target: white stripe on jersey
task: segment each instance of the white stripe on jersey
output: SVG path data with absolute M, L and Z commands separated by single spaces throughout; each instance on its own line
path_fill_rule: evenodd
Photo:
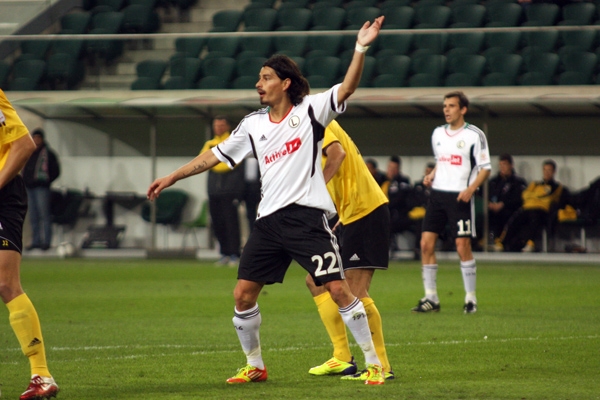
M 440 126 L 434 129 L 432 136 L 432 146 L 436 161 L 436 172 L 432 187 L 437 190 L 455 192 L 459 192 L 467 188 L 474 179 L 480 169 L 491 169 L 489 150 L 485 134 L 475 126 L 467 123 L 462 129 L 455 132 L 449 131 L 449 125 Z
M 321 209 L 328 213 L 328 217 L 335 215 L 335 208 L 326 188 L 321 166 L 321 148 L 325 127 L 340 114 L 345 111 L 345 103 L 337 106 L 337 94 L 340 84 L 323 93 L 306 96 L 300 104 L 293 106 L 285 117 L 278 123 L 271 122 L 267 107 L 247 115 L 234 130 L 228 139 L 211 149 L 217 158 L 232 168 L 246 157 L 253 156 L 257 158 L 261 175 L 262 198 L 259 206 L 257 218 L 266 216 L 291 204 L 296 204 Z

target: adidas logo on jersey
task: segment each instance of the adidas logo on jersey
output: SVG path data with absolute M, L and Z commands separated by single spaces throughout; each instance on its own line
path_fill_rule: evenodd
M 350 259 L 350 261 L 360 261 L 360 260 L 359 256 L 355 253 Z
M 263 135 L 262 135 L 259 140 L 260 141 L 265 141 L 268 139 Z

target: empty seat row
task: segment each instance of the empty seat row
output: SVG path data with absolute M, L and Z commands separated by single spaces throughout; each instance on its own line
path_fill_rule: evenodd
M 595 4 L 587 2 L 572 3 L 560 8 L 557 4 L 543 3 L 534 3 L 524 7 L 514 2 L 503 2 L 499 1 L 484 5 L 470 2 L 466 0 L 453 7 L 449 7 L 434 1 L 421 5 L 424 1 L 417 2 L 415 6 L 405 5 L 388 1 L 379 8 L 368 2 L 352 1 L 360 5 L 353 7 L 338 7 L 331 5 L 311 9 L 302 7 L 295 8 L 282 6 L 278 9 L 250 7 L 243 10 L 223 10 L 214 14 L 212 32 L 234 32 L 242 25 L 245 31 L 298 30 L 319 29 L 335 30 L 344 29 L 357 29 L 367 20 L 372 20 L 381 14 L 387 18 L 383 29 L 440 28 L 533 26 L 572 25 L 587 25 L 599 19 Z M 301 4 L 285 2 L 283 4 Z

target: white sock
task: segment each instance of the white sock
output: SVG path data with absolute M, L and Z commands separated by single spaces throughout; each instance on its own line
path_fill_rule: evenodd
M 477 303 L 476 296 L 476 263 L 474 259 L 467 261 L 461 262 L 461 271 L 462 273 L 464 286 L 466 294 L 465 299 L 465 303 L 470 302 Z
M 425 297 L 431 301 L 439 304 L 439 299 L 437 291 L 437 278 L 438 264 L 428 264 L 422 266 L 422 276 L 424 284 L 425 292 Z
M 362 303 L 357 297 L 348 307 L 340 308 L 339 311 L 344 322 L 351 332 L 355 340 L 362 350 L 364 354 L 366 363 L 381 365 L 379 358 L 377 356 L 368 323 L 366 312 Z
M 233 323 L 241 345 L 243 350 L 246 355 L 248 364 L 260 369 L 264 369 L 264 364 L 261 351 L 259 330 L 261 323 L 261 316 L 258 304 L 256 304 L 254 308 L 241 312 L 234 308 L 234 312 Z

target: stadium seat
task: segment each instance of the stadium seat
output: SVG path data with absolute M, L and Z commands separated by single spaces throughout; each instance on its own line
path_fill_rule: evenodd
M 412 9 L 412 0 L 385 0 L 380 4 L 380 8 L 383 14 L 388 8 L 405 7 L 411 7 Z
M 590 2 L 581 2 L 579 3 L 572 3 L 564 5 L 561 10 L 562 17 L 562 21 L 559 22 L 559 25 L 590 25 L 594 19 L 596 15 L 596 5 Z
M 313 20 L 311 30 L 340 30 L 344 25 L 346 18 L 346 12 L 343 8 L 337 7 L 322 7 L 313 10 Z
M 396 54 L 405 55 L 411 53 L 413 40 L 414 35 L 410 34 L 402 34 L 388 35 L 382 34 L 378 37 L 379 45 L 377 55 L 378 58 L 383 55 Z
M 78 84 L 82 81 L 85 75 L 85 68 L 83 60 L 72 54 L 66 53 L 54 53 L 47 59 L 47 69 L 46 76 L 49 87 L 53 90 L 70 90 L 75 89 Z
M 451 9 L 448 7 L 440 5 L 428 5 L 415 8 L 415 28 L 419 29 L 440 29 L 448 27 L 451 16 Z
M 485 38 L 484 32 L 455 33 L 455 34 L 450 32 L 448 36 L 448 48 L 452 50 L 453 49 L 463 49 L 462 53 L 476 54 L 479 53 L 483 46 Z
M 308 46 L 308 52 L 305 57 L 308 58 L 311 56 L 309 53 L 315 52 L 320 55 L 333 56 L 337 56 L 341 49 L 343 37 L 342 35 L 330 35 L 326 36 L 309 36 L 307 44 Z
M 237 76 L 240 77 L 245 76 L 249 76 L 253 78 L 256 84 L 257 78 L 263 65 L 267 59 L 266 57 L 249 57 L 247 58 L 240 58 L 236 59 L 236 63 L 235 70 Z
M 323 56 L 321 57 L 315 57 L 307 59 L 304 67 L 304 71 L 312 87 L 313 83 L 319 81 L 319 86 L 314 87 L 330 87 L 337 82 L 340 72 L 341 61 L 338 57 L 328 56 Z M 316 76 L 322 77 L 322 82 L 320 78 L 314 78 Z M 320 83 L 325 83 L 325 86 L 321 86 Z M 313 82 L 309 79 L 313 76 Z
M 559 31 L 534 31 L 530 32 L 522 32 L 525 47 L 530 47 L 536 51 L 547 52 L 551 52 L 555 50 L 558 41 L 559 35 Z
M 225 89 L 230 87 L 235 75 L 236 61 L 234 58 L 226 57 L 220 57 L 218 58 L 212 58 L 204 60 L 201 67 L 202 73 L 202 77 L 198 83 L 198 87 L 202 89 Z M 260 67 L 254 71 L 256 77 L 260 71 Z
M 45 60 L 51 45 L 51 41 L 47 40 L 29 40 L 23 41 L 20 45 L 21 53 L 18 60 L 32 59 L 41 60 Z
M 411 61 L 409 57 L 404 55 L 391 55 L 384 57 L 378 57 L 376 61 L 376 75 L 372 82 L 372 87 L 402 87 L 406 85 L 406 78 L 409 74 Z
M 450 26 L 452 28 L 470 28 L 481 27 L 484 22 L 486 11 L 484 6 L 477 4 L 465 4 L 451 8 L 452 22 Z
M 168 243 L 168 227 L 176 228 L 181 224 L 183 212 L 189 198 L 188 193 L 182 190 L 176 189 L 166 189 L 161 192 L 161 195 L 154 200 L 156 210 L 155 215 L 155 219 L 156 223 L 165 227 L 164 242 L 166 248 Z M 152 221 L 151 202 L 146 202 L 142 204 L 141 212 L 141 216 L 144 221 L 150 222 Z
M 377 17 L 381 16 L 381 12 L 379 8 L 371 6 L 358 6 L 346 10 L 346 26 L 344 30 L 357 32 L 361 28 L 365 21 L 372 21 Z M 356 35 L 343 35 L 342 48 L 345 49 L 352 49 L 355 47 L 356 39 Z M 377 40 L 371 45 L 370 54 L 373 54 L 377 45 Z
M 555 23 L 558 17 L 560 9 L 558 5 L 554 4 L 546 3 L 532 3 L 525 8 L 526 21 L 521 25 L 526 26 L 553 26 Z
M 592 79 L 593 77 L 577 71 L 565 71 L 558 76 L 557 83 L 559 85 L 588 85 L 593 83 Z
M 445 82 L 445 86 L 461 86 L 460 81 L 466 86 L 479 86 L 482 75 L 486 66 L 486 60 L 483 56 L 470 54 L 472 55 L 459 55 L 447 58 L 447 66 L 448 76 Z
M 158 59 L 140 61 L 136 66 L 136 73 L 137 79 L 132 84 L 132 90 L 139 90 L 144 89 L 147 90 L 155 90 L 161 88 L 161 81 L 165 73 L 168 66 L 168 62 Z
M 372 7 L 377 7 L 378 0 L 350 0 L 352 1 L 347 1 L 344 6 L 345 7 L 347 11 L 355 8 Z
M 262 57 L 267 57 L 271 55 L 273 46 L 272 39 L 270 36 L 253 36 L 247 37 L 248 36 L 240 38 L 240 44 L 241 50 L 235 58 Z
M 573 52 L 567 57 L 560 60 L 560 67 L 563 72 L 559 77 L 558 84 L 573 84 L 571 83 L 563 83 L 567 81 L 571 82 L 577 78 L 582 82 L 587 82 L 581 84 L 590 84 L 597 65 L 598 58 L 596 54 L 589 52 Z M 575 74 L 564 74 L 570 72 Z
M 95 0 L 95 6 L 91 10 L 92 14 L 96 14 L 100 12 L 117 12 L 121 10 L 125 4 L 125 0 Z
M 432 54 L 411 58 L 411 70 L 413 74 L 409 79 L 408 85 L 412 87 L 418 87 L 425 86 L 429 87 L 436 86 L 441 86 L 442 79 L 446 70 L 446 57 L 442 55 Z
M 222 10 L 218 11 L 214 14 L 212 18 L 212 28 L 209 30 L 212 32 L 233 32 L 237 31 L 240 24 L 242 20 L 244 12 L 240 10 L 230 9 L 226 10 Z
M 276 52 L 282 54 L 289 56 L 303 56 L 307 45 L 308 37 L 303 35 L 304 36 L 277 36 L 273 38 L 274 47 Z
M 8 83 L 8 90 L 15 91 L 31 91 L 40 90 L 42 81 L 45 77 L 46 69 L 46 62 L 42 60 L 36 60 L 33 59 L 29 60 L 18 61 L 13 67 L 13 80 Z
M 236 36 L 231 37 L 212 37 L 208 38 L 207 43 L 207 47 L 208 53 L 205 57 L 234 57 L 237 55 L 240 44 L 240 38 Z
M 91 21 L 91 14 L 87 12 L 74 12 L 67 14 L 63 15 L 60 19 L 61 30 L 58 32 L 61 34 L 82 34 L 86 33 Z
M 594 48 L 596 41 L 597 31 L 589 30 L 580 30 L 576 31 L 560 31 L 560 39 L 561 47 L 567 46 L 571 46 L 576 48 L 582 51 L 588 51 Z
M 445 5 L 446 4 L 446 0 L 416 0 L 416 1 L 413 6 L 416 8 L 432 6 L 432 5 L 437 6 Z
M 525 72 L 521 78 L 520 84 L 525 85 L 547 85 L 552 84 L 552 80 L 557 70 L 559 63 L 559 56 L 555 53 L 532 53 L 523 56 L 523 63 Z
M 239 76 L 233 81 L 232 85 L 232 89 L 256 89 L 256 84 L 258 80 L 256 76 Z
M 276 10 L 268 8 L 263 8 L 259 9 L 255 9 L 245 10 L 243 14 L 243 18 L 244 28 L 245 31 L 255 31 L 266 32 L 274 30 L 276 24 L 277 12 Z
M 515 53 L 520 45 L 521 37 L 521 32 L 517 31 L 508 31 L 504 32 L 485 32 L 485 45 L 486 49 L 483 54 L 487 57 L 493 54 L 508 54 Z
M 120 32 L 124 16 L 121 12 L 103 12 L 94 15 L 92 18 L 91 25 L 90 34 L 115 34 Z M 111 61 L 122 54 L 123 46 L 123 42 L 119 40 L 107 40 L 95 39 L 87 42 L 87 46 L 86 49 L 88 54 L 100 59 L 104 59 L 107 63 Z
M 444 33 L 439 34 L 415 34 L 414 37 L 413 44 L 416 52 L 412 55 L 427 54 L 444 54 L 447 48 L 448 40 L 448 34 Z
M 483 79 L 484 86 L 500 86 L 515 85 L 517 77 L 521 70 L 523 61 L 521 56 L 516 54 L 499 54 L 490 57 L 486 57 L 487 65 L 489 72 Z M 506 82 L 508 84 L 498 84 L 498 83 Z
M 282 4 L 293 4 L 298 7 L 304 7 L 304 8 L 308 7 L 309 1 L 310 0 L 282 0 Z
M 303 31 L 309 29 L 312 21 L 312 11 L 308 9 L 304 8 L 299 8 L 297 9 L 279 9 L 277 13 L 277 30 L 292 31 Z
M 364 67 L 361 75 L 361 79 L 359 83 L 359 87 L 370 87 L 372 79 L 375 73 L 376 65 L 376 61 L 375 57 L 369 56 L 365 56 Z M 341 71 L 347 71 L 353 56 L 354 51 L 350 51 L 352 52 L 347 52 L 340 56 L 341 66 Z
M 164 84 L 164 88 L 168 90 L 193 89 L 196 87 L 196 83 L 201 73 L 201 60 L 197 58 L 189 58 L 178 58 L 170 61 L 169 66 L 169 77 Z
M 175 41 L 175 53 L 171 57 L 171 59 L 188 57 L 195 58 L 199 57 L 207 41 L 205 38 L 190 38 L 187 37 L 183 38 L 177 38 Z
M 490 73 L 483 77 L 482 82 L 483 86 L 514 86 L 516 83 L 516 78 L 515 78 L 503 73 Z
M 342 7 L 345 1 L 346 0 L 315 0 L 313 6 L 313 10 L 317 8 L 324 7 Z
M 122 12 L 124 15 L 121 31 L 128 33 L 153 33 L 158 31 L 161 23 L 158 15 L 151 7 L 138 4 L 131 4 L 123 9 Z
M 381 8 L 381 14 L 385 16 L 385 22 L 382 29 L 410 29 L 412 26 L 414 15 L 414 10 L 412 7 L 404 6 L 399 6 L 391 7 Z
M 475 76 L 460 72 L 450 74 L 446 77 L 444 82 L 444 86 L 449 87 L 465 87 L 480 86 L 480 77 Z
M 522 8 L 519 4 L 498 2 L 498 3 L 491 4 L 486 6 L 487 23 L 486 24 L 487 27 L 511 27 L 518 26 L 520 22 L 522 14 Z

